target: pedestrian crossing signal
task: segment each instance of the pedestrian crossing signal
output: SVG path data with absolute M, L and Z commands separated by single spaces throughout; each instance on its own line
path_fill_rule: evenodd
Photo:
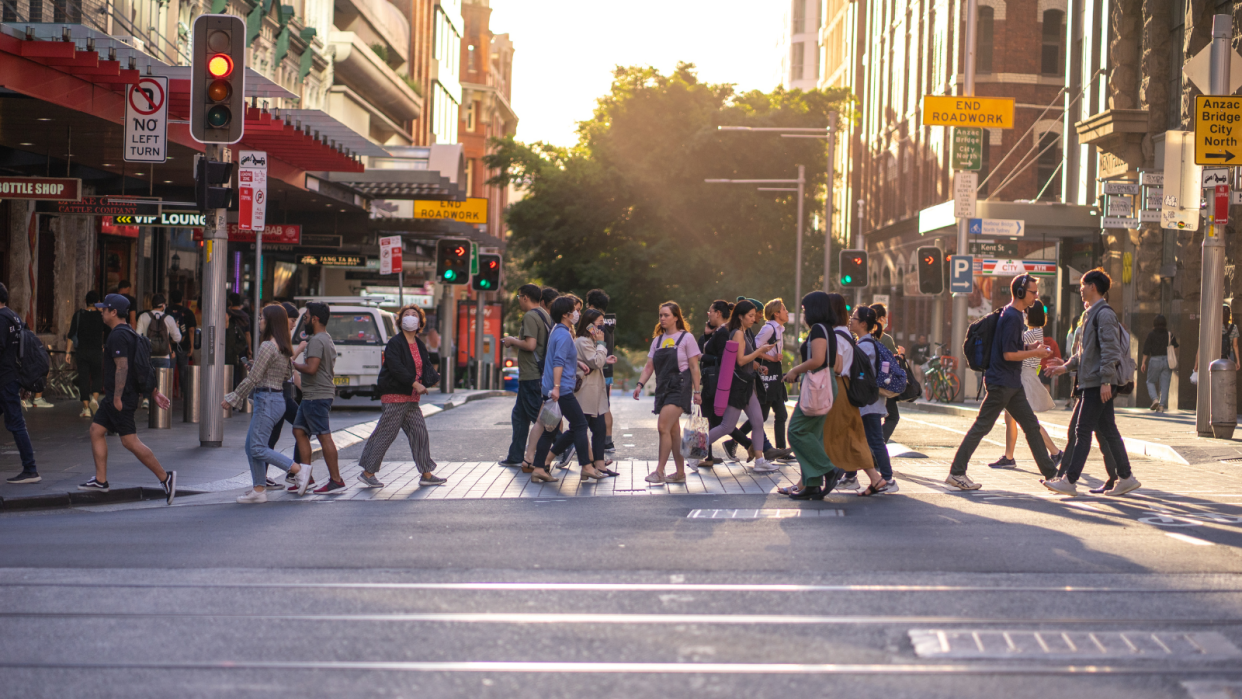
M 845 288 L 865 288 L 868 284 L 868 253 L 864 250 L 842 250 L 839 257 L 840 285 Z
M 917 253 L 918 262 L 917 266 L 918 272 L 919 289 L 922 294 L 934 295 L 942 293 L 944 289 L 944 278 L 945 274 L 943 253 L 938 247 L 919 247 Z
M 471 245 L 469 241 L 460 239 L 442 239 L 437 242 L 437 252 L 436 256 L 437 268 L 437 276 L 444 284 L 463 285 L 470 282 Z

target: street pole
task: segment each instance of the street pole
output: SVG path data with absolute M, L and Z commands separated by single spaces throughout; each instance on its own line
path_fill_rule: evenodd
M 259 320 L 261 296 L 262 260 L 262 241 L 263 231 L 259 229 L 256 233 L 256 245 L 254 271 L 254 275 L 252 280 L 253 288 L 252 349 L 251 360 L 257 357 L 260 340 Z
M 1220 335 L 1223 322 L 1225 243 L 1225 224 L 1206 225 L 1202 246 L 1202 265 L 1198 359 L 1199 377 L 1196 405 L 1196 429 L 1199 436 L 1213 437 L 1210 410 L 1211 375 L 1210 364 L 1219 357 Z M 1211 95 L 1229 95 L 1232 23 L 1232 15 L 1218 14 L 1213 17 L 1210 74 Z M 1209 207 L 1209 218 L 1213 209 Z
M 475 389 L 480 390 L 484 389 L 483 374 L 483 348 L 484 344 L 483 337 L 485 326 L 484 320 L 485 310 L 484 292 L 476 291 L 477 301 L 475 331 L 475 345 L 474 349 L 475 359 Z M 575 327 L 574 333 L 578 332 Z
M 456 359 L 454 337 L 456 314 L 456 301 L 454 293 L 454 285 L 444 284 L 444 290 L 442 310 L 440 321 L 440 335 L 441 378 L 440 387 L 441 393 L 450 394 L 454 392 L 455 384 L 455 365 Z
M 226 310 L 224 289 L 227 261 L 227 234 L 226 209 L 210 209 L 205 212 L 203 281 L 202 286 L 202 323 L 205 331 L 201 357 L 206 357 L 200 375 L 199 399 L 200 405 L 200 447 L 222 447 L 223 418 L 220 402 L 224 394 L 224 350 Z M 206 144 L 204 157 L 217 162 L 220 156 L 220 145 Z
M 824 252 L 824 284 L 823 289 L 825 293 L 830 292 L 830 271 L 833 203 L 834 189 L 834 161 L 838 120 L 838 113 L 834 111 L 829 113 L 827 166 L 826 171 L 826 190 L 824 220 L 825 233 Z
M 968 293 L 959 293 L 953 294 L 953 308 L 951 334 L 950 353 L 958 358 L 957 373 L 962 386 L 966 385 L 966 364 L 960 352 L 965 340 L 968 308 Z M 964 96 L 974 96 L 975 86 L 978 0 L 966 0 L 966 13 L 964 83 Z M 968 219 L 958 219 L 957 254 L 962 255 L 968 254 Z M 963 401 L 966 393 L 963 388 L 962 395 Z
M 403 269 L 399 269 L 398 274 L 398 308 L 404 307 L 404 296 Z
M 804 193 L 805 185 L 805 166 L 798 164 L 797 195 L 797 228 L 795 287 L 795 293 L 794 306 L 796 311 L 793 315 L 793 338 L 800 338 L 801 304 L 803 245 Z M 790 304 L 786 304 L 787 309 Z

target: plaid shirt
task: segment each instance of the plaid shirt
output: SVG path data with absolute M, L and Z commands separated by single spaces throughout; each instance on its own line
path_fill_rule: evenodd
M 272 339 L 261 343 L 255 360 L 247 376 L 234 391 L 225 396 L 225 401 L 238 409 L 242 409 L 246 398 L 257 388 L 281 389 L 284 382 L 292 376 L 292 364 L 290 359 L 283 356 Z

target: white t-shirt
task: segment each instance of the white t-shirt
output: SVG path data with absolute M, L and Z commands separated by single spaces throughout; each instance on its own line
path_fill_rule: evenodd
M 782 357 L 783 345 L 783 336 L 784 328 L 777 321 L 767 321 L 759 330 L 756 336 L 756 347 L 761 347 L 765 345 L 771 337 L 775 336 L 776 344 L 772 351 L 760 356 L 773 361 L 780 361 Z
M 844 376 L 848 376 L 851 370 L 853 358 L 853 348 L 849 342 L 837 332 L 843 333 L 846 335 L 851 335 L 848 326 L 835 326 L 833 329 L 837 342 L 838 355 L 842 358 L 842 371 L 839 375 Z
M 657 349 L 677 346 L 678 367 L 681 372 L 689 369 L 689 361 L 691 357 L 696 357 L 702 354 L 694 337 L 688 333 L 683 333 L 687 336 L 677 345 L 678 336 L 684 331 L 677 331 L 672 334 L 661 335 L 653 339 L 648 357 L 652 357 Z

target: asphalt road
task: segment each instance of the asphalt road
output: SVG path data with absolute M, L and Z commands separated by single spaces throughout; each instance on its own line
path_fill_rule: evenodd
M 1218 494 L 1181 503 L 1218 513 L 1222 521 L 1184 530 L 1144 523 L 1140 504 L 1076 506 L 1018 491 L 986 496 L 942 493 L 864 498 L 836 493 L 822 503 L 793 503 L 778 496 L 740 495 L 306 503 L 275 503 L 262 507 L 183 502 L 177 507 L 124 506 L 0 516 L 0 697 L 585 697 L 745 696 L 768 697 L 1208 697 L 1212 682 L 1242 683 L 1242 542 L 1237 518 L 1242 489 L 1221 481 Z M 507 446 L 509 402 L 491 398 L 428 418 L 437 461 L 497 459 Z M 911 413 L 895 437 L 936 459 L 950 458 L 964 420 Z M 620 458 L 654 459 L 654 422 L 648 402 L 617 402 Z M 939 657 L 934 644 L 914 645 L 926 630 L 954 653 L 964 647 L 957 632 L 984 632 L 971 647 L 995 651 L 989 632 L 1008 632 L 1012 651 L 981 657 Z M 688 519 L 692 509 L 799 508 L 802 518 L 724 520 Z M 1152 463 L 1138 472 L 1162 478 L 1166 466 Z M 387 458 L 410 459 L 398 439 Z

